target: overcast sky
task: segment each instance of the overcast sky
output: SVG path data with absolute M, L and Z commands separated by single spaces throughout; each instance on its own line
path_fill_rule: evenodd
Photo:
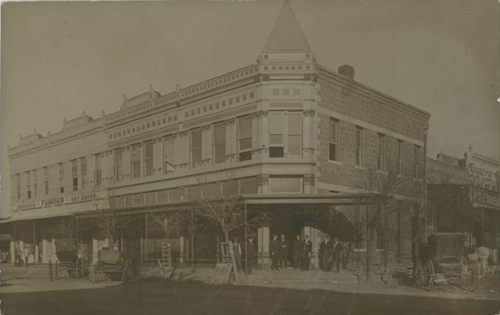
M 20 134 L 56 132 L 62 127 L 63 118 L 73 119 L 84 111 L 93 117 L 119 110 L 123 93 L 130 97 L 146 91 L 150 83 L 162 94 L 174 91 L 176 84 L 187 86 L 253 63 L 263 47 L 282 6 L 282 1 L 242 2 L 24 3 L 9 3 L 2 6 L 1 132 L 2 166 L 2 209 L 8 204 L 9 195 L 7 145 L 16 146 Z M 429 151 L 432 156 L 441 151 L 460 156 L 474 142 L 474 150 L 495 158 L 499 158 L 499 106 L 496 101 L 499 93 L 499 43 L 498 2 L 486 0 L 414 1 L 292 1 L 292 8 L 319 63 L 333 70 L 346 63 L 354 66 L 356 80 L 431 113 L 431 127 L 429 135 Z

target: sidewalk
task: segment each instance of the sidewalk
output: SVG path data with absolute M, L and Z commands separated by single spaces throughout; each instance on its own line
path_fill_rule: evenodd
M 241 286 L 250 286 L 256 288 L 283 288 L 293 290 L 327 290 L 335 292 L 358 294 L 375 294 L 393 296 L 408 296 L 432 298 L 463 299 L 486 300 L 500 301 L 500 282 L 497 275 L 491 275 L 485 288 L 476 292 L 469 292 L 461 288 L 450 285 L 435 285 L 431 291 L 407 285 L 399 285 L 397 279 L 393 279 L 391 285 L 384 284 L 378 277 L 371 282 L 358 282 L 357 275 L 352 271 L 341 269 L 340 273 L 332 272 L 325 272 L 320 270 L 302 271 L 295 270 L 291 267 L 277 271 L 273 271 L 265 267 L 261 270 L 254 270 L 253 274 L 247 276 L 243 273 L 239 274 L 240 282 L 234 285 Z M 65 290 L 75 289 L 71 286 L 84 287 L 89 289 L 103 286 L 120 284 L 120 282 L 111 282 L 95 284 L 82 280 L 63 278 L 49 283 L 48 266 L 44 265 L 21 267 L 8 266 L 2 265 L 1 282 L 8 281 L 9 285 L 22 286 L 26 289 L 37 291 L 55 287 Z M 165 270 L 166 281 L 179 282 L 189 281 L 210 284 L 213 274 L 213 269 L 198 269 L 193 273 L 191 268 L 184 267 L 169 270 Z M 149 272 L 153 279 L 159 279 L 160 273 L 151 268 Z M 5 287 L 2 292 L 14 290 L 18 290 L 13 287 Z M 402 268 L 402 272 L 408 268 Z

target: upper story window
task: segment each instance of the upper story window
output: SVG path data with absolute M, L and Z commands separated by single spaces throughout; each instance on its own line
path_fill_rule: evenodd
M 131 154 L 132 172 L 132 178 L 134 179 L 141 178 L 141 173 L 142 153 L 142 144 L 140 143 L 132 146 Z
M 378 134 L 378 147 L 377 162 L 377 166 L 378 170 L 385 171 L 386 169 L 385 149 L 385 135 L 381 134 Z
M 94 182 L 94 186 L 98 187 L 99 186 L 102 184 L 102 157 L 100 153 L 94 156 L 95 158 L 95 167 Z
M 238 161 L 247 161 L 252 159 L 252 120 L 250 116 L 245 116 L 238 119 Z
M 218 124 L 214 125 L 213 139 L 214 147 L 213 151 L 214 153 L 214 164 L 224 163 L 226 159 L 226 130 L 225 126 L 226 126 L 225 122 L 223 122 Z
M 63 163 L 59 163 L 58 165 L 59 171 L 59 179 L 60 193 L 64 193 L 64 165 Z
M 197 129 L 191 130 L 190 135 L 190 149 L 191 167 L 193 168 L 201 165 L 202 155 L 202 140 L 201 129 L 199 128 Z
M 338 127 L 339 123 L 337 119 L 330 118 L 330 129 L 329 127 L 330 132 L 329 153 L 329 160 L 334 161 L 338 161 Z
M 20 200 L 21 198 L 21 189 L 20 176 L 21 175 L 17 174 L 15 176 L 16 185 L 17 189 L 16 188 L 17 192 L 17 199 Z
M 73 191 L 77 191 L 78 189 L 78 162 L 76 159 L 71 161 L 72 167 L 72 177 Z
M 356 131 L 355 148 L 355 163 L 358 167 L 363 165 L 363 137 L 364 131 L 362 127 L 356 127 Z
M 403 152 L 403 141 L 399 140 L 398 139 L 397 148 L 397 173 L 398 175 L 402 175 L 402 170 Z
M 172 173 L 174 170 L 175 161 L 174 158 L 174 136 L 167 136 L 164 140 L 164 173 L 167 174 Z
M 116 150 L 115 149 L 115 154 L 114 159 L 115 159 L 114 163 L 115 167 L 114 171 L 115 175 L 115 181 L 118 182 L 122 179 L 123 161 L 123 149 L 121 148 Z
M 48 167 L 44 167 L 44 187 L 45 195 L 48 195 L 49 193 L 49 176 Z
M 85 157 L 81 157 L 83 158 L 80 158 L 80 164 L 81 168 L 80 169 L 81 175 L 81 179 L 82 189 L 84 189 L 86 188 L 87 180 L 87 161 Z
M 32 171 L 33 179 L 33 194 L 36 198 L 37 194 L 38 186 L 38 172 L 36 169 Z
M 26 173 L 26 177 L 27 193 L 27 198 L 30 199 L 31 199 L 31 172 L 29 171 L 27 172 Z
M 145 156 L 144 160 L 145 170 L 145 176 L 149 176 L 153 175 L 153 151 L 154 149 L 152 140 L 145 142 Z
M 269 152 L 269 157 L 274 158 L 279 158 L 287 156 L 301 156 L 302 148 L 302 113 L 296 112 L 287 112 L 277 111 L 269 113 L 269 143 L 270 147 Z

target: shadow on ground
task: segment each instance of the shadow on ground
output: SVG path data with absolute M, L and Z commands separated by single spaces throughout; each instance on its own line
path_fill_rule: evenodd
M 491 315 L 499 312 L 499 301 L 442 299 L 408 296 L 392 296 L 375 294 L 341 293 L 329 290 L 272 288 L 236 285 L 220 286 L 212 286 L 196 281 L 187 280 L 180 282 L 171 281 L 161 282 L 144 281 L 96 287 L 86 289 L 56 290 L 57 282 L 47 283 L 44 291 L 15 293 L 2 293 L 2 313 L 7 315 L 72 314 L 112 315 L 117 314 L 231 314 L 254 315 L 267 314 L 271 315 L 288 314 L 433 314 L 438 315 L 450 314 Z M 67 280 L 77 282 L 80 280 Z

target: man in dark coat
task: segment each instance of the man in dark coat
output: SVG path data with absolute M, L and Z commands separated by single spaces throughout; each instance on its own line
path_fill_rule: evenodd
M 342 257 L 343 247 L 342 243 L 335 237 L 333 241 L 333 262 L 335 265 L 337 273 L 338 272 L 340 272 L 340 266 L 342 261 Z
M 312 243 L 309 239 L 309 238 L 308 234 L 307 236 L 306 234 L 302 249 L 302 266 L 301 270 L 304 271 L 309 271 L 310 269 L 310 258 L 312 254 Z
M 285 236 L 286 235 L 282 234 L 280 240 L 280 251 L 279 249 L 280 255 L 279 264 L 280 268 L 286 268 L 287 263 L 288 249 L 288 242 L 285 238 Z
M 300 266 L 301 264 L 301 253 L 303 246 L 303 242 L 301 239 L 300 235 L 297 235 L 296 239 L 293 244 L 293 253 L 294 269 L 298 270 L 302 268 Z
M 237 272 L 241 272 L 241 258 L 242 252 L 240 244 L 237 237 L 234 237 L 233 242 L 233 250 L 234 256 L 236 263 L 237 268 Z
M 280 249 L 281 245 L 277 235 L 273 235 L 273 239 L 271 240 L 270 247 L 270 253 L 272 261 L 271 269 L 274 270 L 279 270 Z
M 326 271 L 331 271 L 332 263 L 331 265 L 332 259 L 333 245 L 330 239 L 329 235 L 325 235 L 324 240 L 320 245 L 319 253 L 320 265 L 320 269 Z
M 246 246 L 247 246 L 246 250 L 248 257 L 247 255 L 246 262 L 247 263 L 246 272 L 248 274 L 252 274 L 253 266 L 254 261 L 257 255 L 257 251 L 253 235 L 250 235 L 247 242 Z

